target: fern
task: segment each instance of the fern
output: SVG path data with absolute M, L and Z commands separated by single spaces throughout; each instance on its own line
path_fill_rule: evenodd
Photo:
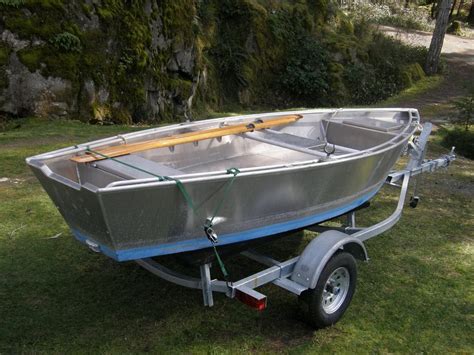
M 17 8 L 24 4 L 25 2 L 25 0 L 0 0 L 0 5 L 7 6 L 9 6 Z
M 70 52 L 81 52 L 82 48 L 80 39 L 75 35 L 68 32 L 65 32 L 58 34 L 52 38 L 48 41 L 57 49 L 64 50 Z

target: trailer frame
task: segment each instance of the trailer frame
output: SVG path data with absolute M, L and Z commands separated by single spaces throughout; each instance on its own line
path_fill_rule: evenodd
M 302 254 L 285 261 L 279 261 L 252 250 L 246 250 L 240 254 L 267 267 L 263 270 L 236 281 L 231 282 L 211 278 L 211 263 L 200 264 L 200 278 L 185 275 L 170 269 L 151 258 L 134 260 L 141 266 L 155 275 L 165 280 L 184 287 L 202 290 L 204 305 L 210 307 L 214 305 L 213 292 L 223 293 L 230 298 L 236 298 L 248 305 L 259 310 L 265 309 L 267 304 L 267 297 L 255 289 L 261 286 L 271 283 L 296 295 L 301 296 L 305 291 L 314 289 L 325 266 L 332 257 L 339 251 L 343 250 L 360 260 L 368 260 L 367 252 L 364 245 L 365 241 L 383 233 L 395 225 L 399 220 L 404 208 L 411 178 L 426 172 L 432 172 L 438 169 L 449 166 L 451 162 L 455 160 L 454 148 L 447 154 L 436 159 L 430 160 L 424 159 L 426 151 L 426 145 L 432 128 L 431 123 L 425 123 L 421 134 L 409 143 L 406 153 L 410 158 L 404 169 L 393 171 L 387 176 L 385 183 L 400 190 L 396 207 L 393 213 L 385 219 L 373 225 L 359 228 L 356 224 L 356 209 L 345 214 L 348 225 L 341 227 L 331 227 L 318 224 L 303 228 L 321 234 L 308 244 Z M 414 199 L 420 200 L 415 191 Z

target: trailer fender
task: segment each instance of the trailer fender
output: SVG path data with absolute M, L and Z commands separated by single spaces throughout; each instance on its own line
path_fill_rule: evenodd
M 322 233 L 308 244 L 299 258 L 296 264 L 293 272 L 291 276 L 291 280 L 311 289 L 315 288 L 320 275 L 324 267 L 331 257 L 339 250 L 343 250 L 352 254 L 356 259 L 363 260 L 368 260 L 367 252 L 365 246 L 359 239 L 335 230 L 330 230 Z

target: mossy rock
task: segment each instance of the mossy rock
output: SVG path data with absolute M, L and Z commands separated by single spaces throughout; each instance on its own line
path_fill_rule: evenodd
M 37 46 L 39 47 L 26 48 L 16 52 L 21 62 L 27 67 L 30 72 L 34 72 L 39 69 L 42 75 L 47 77 L 50 76 L 59 77 L 73 81 L 77 79 L 80 55 L 77 53 L 59 53 L 53 48 L 49 46 Z
M 327 99 L 326 104 L 333 106 L 335 105 L 339 106 L 344 104 L 349 101 L 349 94 L 344 82 L 344 73 L 345 69 L 343 65 L 335 62 L 331 62 L 328 66 L 328 75 L 329 85 Z
M 163 21 L 163 27 L 165 35 L 169 38 L 173 38 L 175 45 L 182 45 L 180 44 L 191 45 L 194 41 L 195 36 L 197 33 L 198 29 L 194 26 L 196 14 L 196 7 L 193 1 L 185 0 L 175 0 L 173 1 L 164 1 L 159 4 L 159 11 L 161 12 Z
M 47 40 L 61 31 L 61 24 L 64 20 L 58 18 L 56 21 L 49 13 L 41 15 L 40 13 L 29 16 L 25 16 L 21 11 L 16 11 L 5 17 L 5 27 L 12 32 L 17 34 L 22 38 L 29 39 L 37 37 Z M 48 19 L 46 21 L 44 16 Z
M 0 66 L 0 92 L 4 89 L 8 88 L 9 84 L 9 81 L 6 73 L 5 68 L 4 66 Z
M 118 106 L 120 107 L 112 107 L 111 110 L 111 119 L 114 123 L 123 124 L 131 124 L 133 123 L 132 116 L 128 109 L 124 107 Z
M 122 1 L 114 0 L 67 2 L 59 0 L 22 0 L 19 6 L 1 6 L 3 22 L 2 26 L 24 39 L 42 44 L 17 51 L 20 61 L 32 72 L 39 71 L 42 75 L 68 79 L 72 85 L 71 97 L 76 99 L 76 114 L 93 115 L 122 123 L 141 120 L 159 120 L 170 122 L 179 119 L 188 108 L 187 103 L 199 76 L 199 84 L 193 100 L 193 112 L 217 111 L 229 106 L 237 110 L 265 107 L 335 105 L 355 103 L 372 103 L 410 85 L 424 75 L 420 66 L 411 66 L 417 62 L 421 64 L 423 55 L 377 35 L 368 24 L 353 22 L 328 0 L 268 1 L 264 0 L 140 1 Z M 84 80 L 92 80 L 97 87 L 105 88 L 108 94 L 106 99 L 101 99 L 101 107 L 91 107 L 90 98 L 83 93 Z M 319 51 L 326 59 L 321 62 L 304 60 L 312 55 L 308 49 L 297 51 L 308 40 L 319 43 Z M 288 88 L 302 85 L 282 85 L 285 72 L 293 73 L 305 85 L 297 95 Z M 0 72 L 8 63 L 10 49 L 0 44 Z M 186 52 L 186 60 L 178 63 L 176 54 Z M 148 100 L 160 101 L 151 104 Z
M 11 51 L 12 51 L 10 47 L 7 42 L 0 41 L 0 66 L 6 65 L 8 64 Z
M 192 82 L 188 80 L 176 79 L 175 80 L 174 78 L 169 80 L 165 87 L 171 91 L 173 91 L 175 95 L 186 97 L 190 95 L 192 88 Z
M 402 69 L 401 74 L 401 78 L 402 86 L 406 88 L 411 86 L 417 81 L 425 77 L 426 75 L 419 63 L 415 63 L 406 66 Z
M 96 123 L 111 120 L 112 116 L 111 111 L 109 105 L 103 105 L 96 102 L 93 102 L 91 105 L 93 119 L 92 117 L 92 123 Z
M 78 64 L 80 59 L 80 54 L 74 53 L 56 53 L 48 52 L 44 58 L 44 62 L 47 66 L 42 70 L 42 74 L 46 76 L 54 76 L 64 78 L 73 81 L 78 80 L 79 68 Z
M 40 47 L 37 47 L 33 48 L 26 48 L 18 51 L 17 54 L 20 61 L 23 64 L 27 67 L 30 72 L 34 72 L 39 69 L 40 69 L 40 65 L 42 60 L 43 54 L 43 49 Z
M 118 103 L 113 105 L 105 104 L 100 104 L 94 101 L 91 105 L 93 118 L 90 119 L 90 122 L 96 124 L 102 124 L 108 122 L 112 122 L 118 124 L 133 124 L 132 116 L 129 110 Z
M 64 6 L 66 2 L 63 0 L 25 0 L 24 2 L 28 8 L 33 9 L 37 8 L 35 9 L 54 10 L 58 10 L 63 11 L 65 10 Z

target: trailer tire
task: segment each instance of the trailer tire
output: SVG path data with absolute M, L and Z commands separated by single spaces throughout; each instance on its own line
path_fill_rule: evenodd
M 357 278 L 357 268 L 355 259 L 350 253 L 344 252 L 338 252 L 328 261 L 323 270 L 314 289 L 309 289 L 303 292 L 299 297 L 299 305 L 305 317 L 309 324 L 316 328 L 322 328 L 334 324 L 341 318 L 351 302 L 355 290 Z

